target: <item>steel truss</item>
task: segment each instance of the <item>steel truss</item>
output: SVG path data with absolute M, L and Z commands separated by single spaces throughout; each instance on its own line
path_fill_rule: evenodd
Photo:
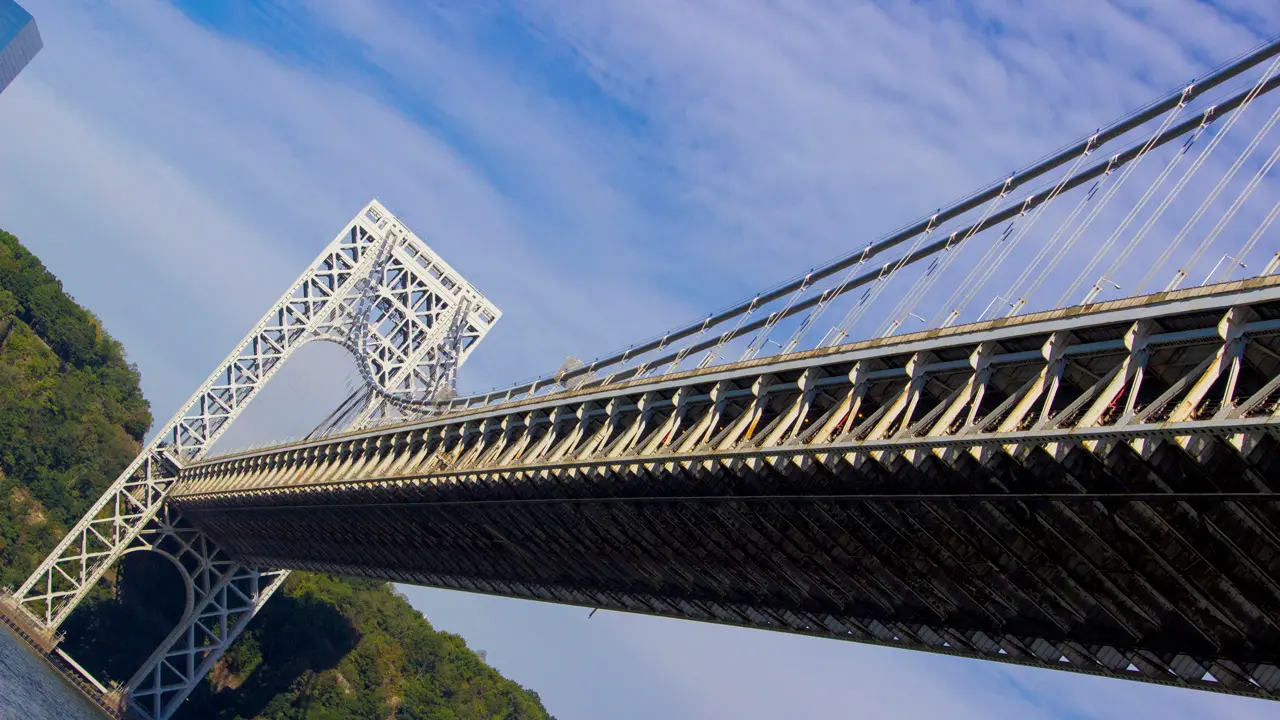
M 151 719 L 168 717 L 286 576 L 287 572 L 238 566 L 178 516 L 167 511 L 164 502 L 181 465 L 201 459 L 287 359 L 301 346 L 316 339 L 338 343 L 355 354 L 363 378 L 378 390 L 356 420 L 363 426 L 405 417 L 400 401 L 434 396 L 452 385 L 455 371 L 500 317 L 500 311 L 376 200 L 369 203 L 326 248 L 136 458 L 8 601 L 53 642 L 58 628 L 108 568 L 128 551 L 179 545 L 176 555 L 188 566 L 188 612 L 171 635 L 129 682 L 134 710 Z
M 1280 278 L 1268 277 L 872 341 L 541 398 L 369 431 L 210 459 L 185 467 L 170 501 L 239 556 L 253 560 L 467 590 L 791 631 L 1261 697 L 1280 694 L 1280 567 L 1280 516 L 1271 462 L 1280 416 Z
M 171 716 L 276 589 L 288 572 L 281 570 L 261 570 L 239 564 L 220 549 L 205 535 L 191 526 L 177 512 L 165 507 L 127 551 L 148 550 L 160 552 L 179 568 L 186 587 L 186 603 L 183 618 L 124 687 L 133 716 L 143 718 L 166 718 Z

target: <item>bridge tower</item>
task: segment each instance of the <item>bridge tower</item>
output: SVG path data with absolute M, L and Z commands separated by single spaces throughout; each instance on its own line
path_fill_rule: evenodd
M 456 371 L 499 319 L 501 311 L 377 200 L 369 202 L 329 244 L 123 472 L 18 590 L 0 596 L 0 614 L 61 666 L 74 668 L 106 696 L 119 692 L 135 715 L 154 720 L 170 717 L 286 577 L 288 571 L 242 566 L 163 503 L 181 467 L 203 457 L 281 366 L 304 344 L 320 340 L 341 344 L 355 355 L 366 388 L 339 420 L 346 429 L 410 417 L 414 403 L 452 395 Z M 110 692 L 58 648 L 59 628 L 103 574 L 126 553 L 146 549 L 157 551 L 177 565 L 186 583 L 185 616 L 124 687 Z

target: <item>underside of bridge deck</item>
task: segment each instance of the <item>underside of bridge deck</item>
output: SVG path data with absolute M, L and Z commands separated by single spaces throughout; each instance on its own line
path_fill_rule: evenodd
M 1264 697 L 1280 696 L 1280 494 L 1276 432 L 1280 425 L 1280 278 L 1272 277 L 898 338 L 554 395 L 201 461 L 184 467 L 167 502 L 236 558 L 249 565 L 320 570 L 463 590 L 787 631 Z
M 1056 459 L 1042 450 L 993 454 L 981 463 L 969 452 L 940 452 L 919 463 L 831 454 L 770 461 L 742 457 L 646 465 L 592 463 L 540 477 L 515 471 L 490 473 L 485 478 L 380 484 L 338 483 L 304 495 L 240 494 L 230 498 L 183 498 L 177 507 L 228 551 L 249 563 L 352 574 L 433 586 L 782 630 L 1197 686 L 1266 696 L 1280 684 L 1280 566 L 1274 441 L 1259 442 L 1247 459 L 1225 442 L 1205 438 L 1194 458 L 1177 443 L 1163 443 L 1145 459 L 1121 442 L 1100 454 L 1077 447 Z

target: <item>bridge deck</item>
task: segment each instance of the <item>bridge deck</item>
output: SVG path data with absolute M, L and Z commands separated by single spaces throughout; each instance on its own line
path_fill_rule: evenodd
M 912 335 L 546 397 L 404 425 L 207 460 L 184 468 L 169 501 L 236 558 L 260 565 L 321 570 L 497 594 L 773 629 L 1265 697 L 1280 693 L 1280 520 L 1275 432 L 1280 387 L 1280 278 L 1264 278 Z

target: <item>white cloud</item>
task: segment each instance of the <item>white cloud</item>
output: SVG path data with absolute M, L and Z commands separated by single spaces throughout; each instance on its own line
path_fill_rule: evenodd
M 1258 42 L 1255 32 L 1193 2 L 1161 3 L 1133 10 L 1099 0 L 1053 4 L 1004 2 L 919 4 L 740 3 L 705 0 L 697 2 L 543 3 L 533 21 L 585 58 L 592 75 L 613 95 L 649 117 L 677 171 L 676 182 L 708 214 L 715 238 L 691 262 L 754 288 L 779 278 L 781 266 L 796 271 L 852 248 L 1012 170 L 1205 72 L 1208 60 L 1221 61 Z M 740 252 L 723 252 L 732 243 Z

